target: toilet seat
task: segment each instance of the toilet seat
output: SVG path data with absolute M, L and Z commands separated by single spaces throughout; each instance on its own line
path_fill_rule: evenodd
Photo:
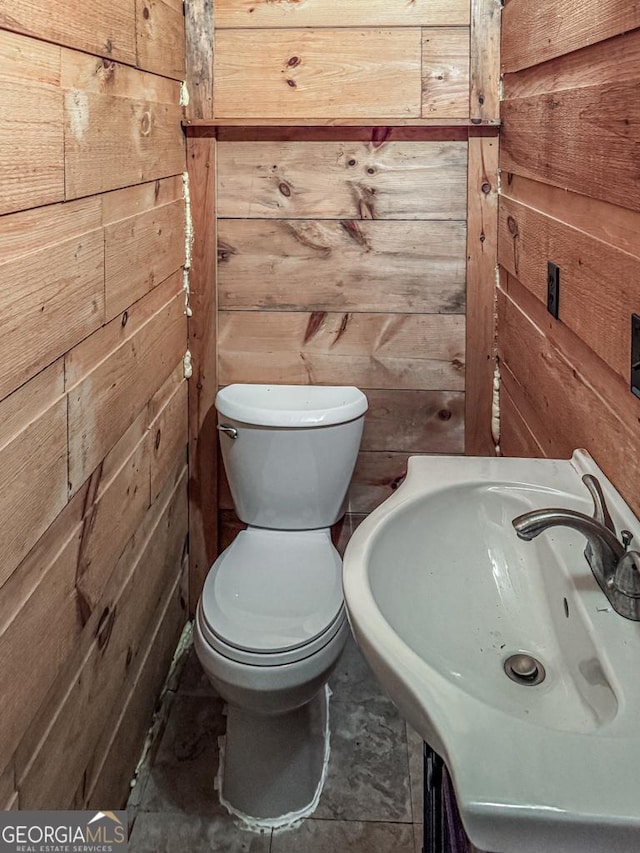
M 199 602 L 196 619 L 201 638 L 211 650 L 234 663 L 263 668 L 283 666 L 297 664 L 319 652 L 333 640 L 339 633 L 347 621 L 346 610 L 343 606 L 334 620 L 324 633 L 308 644 L 283 652 L 251 652 L 242 650 L 226 644 L 211 630 L 202 613 L 202 602 Z
M 329 530 L 291 531 L 251 528 L 241 533 L 214 563 L 206 579 L 198 610 L 198 615 L 203 635 L 209 644 L 223 655 L 239 662 L 270 666 L 301 660 L 323 646 L 337 633 L 345 619 L 341 578 L 341 560 L 331 542 Z

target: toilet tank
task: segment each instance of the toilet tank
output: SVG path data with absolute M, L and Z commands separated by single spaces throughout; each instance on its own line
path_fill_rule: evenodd
M 233 384 L 218 392 L 216 403 L 223 460 L 236 512 L 242 521 L 253 526 L 277 529 L 300 530 L 329 527 L 344 514 L 349 483 L 355 466 L 368 404 L 365 395 L 355 387 L 265 385 Z

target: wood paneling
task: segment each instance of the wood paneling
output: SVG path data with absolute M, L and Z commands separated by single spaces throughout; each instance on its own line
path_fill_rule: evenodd
M 0 217 L 0 461 L 4 477 L 0 503 L 0 677 L 7 688 L 0 719 L 0 799 L 3 807 L 49 808 L 87 805 L 95 759 L 112 808 L 123 804 L 155 697 L 140 703 L 138 683 L 156 692 L 185 615 L 180 600 L 184 543 L 187 530 L 186 479 L 183 475 L 175 509 L 167 509 L 186 460 L 186 389 L 181 361 L 187 344 L 181 269 L 185 247 L 182 175 L 185 165 L 178 81 L 183 40 L 181 3 L 174 0 L 138 4 L 140 61 L 160 74 L 148 74 L 121 63 L 136 63 L 135 0 L 98 1 L 76 9 L 55 0 L 45 5 L 25 0 L 10 5 L 0 0 L 0 96 L 3 112 L 0 147 Z M 128 756 L 107 761 L 112 732 L 102 734 L 114 714 L 126 706 Z
M 137 763 L 139 746 L 147 737 L 149 720 L 153 717 L 160 692 L 168 672 L 187 614 L 187 572 L 185 563 L 182 573 L 168 593 L 155 622 L 154 630 L 149 631 L 142 644 L 145 654 L 141 656 L 123 684 L 119 700 L 113 708 L 83 776 L 82 787 L 83 805 L 90 809 L 101 809 L 100 803 L 122 804 L 123 800 L 122 792 L 128 789 Z
M 504 373 L 500 402 L 503 424 L 500 440 L 500 446 L 502 454 L 508 457 L 531 458 L 545 458 L 545 453 L 540 443 L 513 401 L 508 389 L 510 382 L 511 375 L 507 368 Z
M 605 4 L 597 0 L 546 0 L 533 4 L 525 0 L 509 0 L 503 11 L 502 71 L 509 72 L 540 64 L 550 59 L 609 38 L 624 32 L 640 27 L 640 8 L 637 3 L 626 0 L 612 0 Z
M 155 500 L 176 465 L 184 466 L 186 462 L 186 448 L 188 441 L 188 387 L 183 375 L 182 364 L 150 401 L 150 426 L 152 452 L 150 476 L 151 501 Z
M 104 469 L 109 458 L 94 473 L 90 492 L 96 492 L 90 508 L 83 521 L 82 539 L 77 559 L 76 584 L 86 614 L 94 610 L 103 596 L 116 560 L 135 531 L 150 503 L 150 474 L 151 440 L 144 430 L 146 411 L 130 429 L 137 441 L 132 451 L 110 480 L 104 477 Z
M 501 0 L 471 0 L 470 52 L 471 56 L 470 83 L 470 115 L 473 121 L 488 122 L 499 120 L 500 114 L 500 40 L 503 5 Z
M 111 61 L 103 61 L 93 56 L 67 50 L 62 50 L 61 84 L 64 89 L 84 91 L 88 93 L 168 104 L 178 104 L 179 100 L 180 84 L 176 81 L 145 72 Z M 128 132 L 133 132 L 135 128 L 131 127 Z
M 181 267 L 184 262 L 184 244 L 179 238 L 184 225 L 184 202 L 180 200 L 148 210 L 141 214 L 113 223 L 105 228 L 105 292 L 106 296 L 105 319 L 111 319 Z
M 640 507 L 637 489 L 637 467 L 633 463 L 638 445 L 638 418 L 640 414 L 640 402 L 629 393 L 622 382 L 596 359 L 579 340 L 566 334 L 561 338 L 554 338 L 548 328 L 550 320 L 540 326 L 534 323 L 537 312 L 526 302 L 527 313 L 508 296 L 499 293 L 499 355 L 511 370 L 515 378 L 513 397 L 524 400 L 530 410 L 526 421 L 540 443 L 545 454 L 557 458 L 570 456 L 575 447 L 583 447 L 593 455 L 608 477 L 612 480 L 637 514 Z
M 466 227 L 463 222 L 414 221 L 408 222 L 342 220 L 338 221 L 290 220 L 220 220 L 218 245 L 219 267 L 219 303 L 221 309 L 330 311 L 339 308 L 346 311 L 447 313 L 464 313 Z M 315 271 L 310 277 L 310 263 Z
M 68 91 L 65 95 L 65 190 L 69 199 L 178 173 L 184 162 L 183 142 L 180 127 L 181 110 L 180 106 Z
M 67 417 L 63 383 L 63 362 L 59 361 L 28 384 L 17 390 L 0 404 L 0 464 L 6 486 L 0 492 L 0 526 L 2 530 L 2 561 L 0 565 L 0 588 L 67 502 L 66 487 Z
M 291 143 L 225 142 L 218 145 L 218 215 L 222 218 L 262 217 L 267 218 L 351 219 L 466 219 L 467 145 L 462 142 L 400 142 L 375 146 L 362 143 Z
M 181 2 L 173 0 L 135 0 L 136 10 L 136 30 L 137 64 L 143 69 L 180 80 L 185 78 L 185 57 L 184 16 Z
M 54 202 L 64 198 L 63 137 L 62 121 L 63 99 L 59 86 L 60 78 L 60 48 L 53 45 L 46 45 L 0 30 L 0 101 L 3 107 L 2 121 L 0 125 L 0 214 Z M 0 25 L 4 14 L 0 6 Z
M 221 312 L 219 329 L 219 379 L 222 384 L 237 382 L 271 382 L 276 375 L 279 382 L 295 384 L 352 384 L 365 388 L 464 390 L 464 317 L 458 315 L 337 313 L 265 312 Z
M 216 0 L 216 28 L 311 27 L 365 27 L 373 25 L 380 26 L 429 26 L 464 25 L 469 23 L 469 0 L 412 0 L 408 3 L 404 0 L 371 0 L 365 5 L 359 0 L 288 0 L 276 3 L 271 0 Z
M 640 242 L 636 247 L 634 255 L 623 252 L 608 244 L 506 197 L 502 200 L 500 214 L 500 264 L 523 283 L 546 306 L 547 294 L 547 260 L 553 261 L 561 270 L 560 320 L 575 332 L 598 355 L 623 378 L 629 377 L 630 354 L 629 316 L 640 306 Z
M 186 322 L 182 292 L 177 294 L 149 318 L 137 331 L 126 338 L 109 353 L 108 357 L 98 361 L 95 356 L 95 364 L 69 391 L 69 487 L 73 492 L 86 478 L 118 437 L 130 425 L 149 399 L 169 375 L 185 351 Z M 92 360 L 92 352 L 101 342 L 90 339 L 68 355 L 66 363 L 72 376 L 80 361 Z M 120 317 L 111 322 L 117 327 L 121 327 Z M 110 329 L 107 325 L 101 332 Z
M 120 589 L 114 594 L 112 607 L 84 657 L 78 672 L 74 673 L 68 689 L 60 696 L 63 680 L 54 686 L 53 707 L 37 720 L 31 733 L 36 752 L 18 750 L 17 757 L 21 803 L 25 809 L 45 802 L 52 807 L 65 808 L 70 801 L 92 756 L 95 745 L 129 671 L 136 666 L 139 656 L 145 652 L 144 639 L 157 611 L 166 600 L 167 590 L 172 590 L 183 547 L 183 533 L 187 524 L 186 475 L 165 507 L 152 507 L 156 522 L 138 552 L 126 556 L 129 570 Z M 94 706 L 97 710 L 89 718 L 81 709 Z M 35 740 L 41 727 L 44 738 Z M 64 763 L 53 759 L 65 754 Z M 32 747 L 30 737 L 22 747 Z
M 179 84 L 144 72 L 64 51 L 62 57 L 62 85 L 64 89 L 65 163 L 65 189 L 67 198 L 73 198 L 176 174 L 184 168 L 184 144 L 180 125 Z
M 556 91 L 581 88 L 601 84 L 618 83 L 628 80 L 637 80 L 640 57 L 640 29 L 628 33 L 565 56 L 532 67 L 519 73 L 504 74 L 504 100 L 512 100 L 516 98 L 529 97 Z
M 467 303 L 468 316 L 466 345 L 467 359 L 466 380 L 467 388 L 465 425 L 466 429 L 465 449 L 468 455 L 492 455 L 495 451 L 495 438 L 492 434 L 493 385 L 495 364 L 495 324 L 494 311 L 497 256 L 498 176 L 498 139 L 474 137 L 469 139 L 468 198 Z
M 556 187 L 511 174 L 503 184 L 503 194 L 509 198 L 535 209 L 541 214 L 556 219 L 560 218 L 573 228 L 581 232 L 587 232 L 598 240 L 616 247 L 626 253 L 638 255 L 638 233 L 640 233 L 640 212 L 612 205 L 590 197 L 576 194 Z
M 435 29 L 425 29 L 422 33 L 422 116 L 427 117 L 450 118 L 456 117 L 468 117 L 470 105 L 469 98 L 470 46 L 468 27 L 444 27 Z
M 640 103 L 636 97 L 640 75 L 639 67 L 636 80 L 598 85 L 505 101 L 502 109 L 504 128 L 501 140 L 501 163 L 504 170 L 640 211 L 640 174 L 637 167 L 637 151 L 640 140 Z
M 217 117 L 267 118 L 276 117 L 318 118 L 361 117 L 420 117 L 421 57 L 421 30 L 417 28 L 370 29 L 310 29 L 220 30 L 216 33 L 214 60 L 214 112 Z
M 194 375 L 189 385 L 189 448 L 190 470 L 189 490 L 190 510 L 190 611 L 194 613 L 204 580 L 218 552 L 217 495 L 215 486 L 218 476 L 216 416 L 214 402 L 218 387 L 217 334 L 216 243 L 216 141 L 212 139 L 190 139 L 188 143 L 188 163 L 191 191 L 191 208 L 194 236 L 193 255 L 190 273 L 192 316 L 189 322 L 189 343 Z
M 501 152 L 503 197 L 500 204 L 500 259 L 503 270 L 498 317 L 498 340 L 503 390 L 501 405 L 502 452 L 566 457 L 577 447 L 585 447 L 637 512 L 637 492 L 640 402 L 629 391 L 630 359 L 630 314 L 638 310 L 639 217 L 637 153 L 639 119 L 637 89 L 640 78 L 640 30 L 621 34 L 640 25 L 639 10 L 632 4 L 570 0 L 534 7 L 517 0 L 510 0 L 504 10 L 503 65 L 509 73 L 505 76 Z M 548 260 L 560 266 L 560 316 L 557 322 L 546 312 L 546 273 Z
M 96 0 L 89 4 L 79 4 L 71 10 L 66 0 L 49 0 L 44 4 L 38 0 L 0 0 L 0 27 L 58 44 L 76 48 L 84 52 L 131 64 L 136 63 L 134 3 L 130 0 Z
M 214 28 L 213 0 L 189 0 L 185 3 L 186 53 L 186 79 L 189 95 L 189 103 L 186 108 L 186 116 L 190 119 L 213 119 L 213 62 Z
M 464 452 L 464 394 L 460 392 L 438 391 L 366 390 L 369 404 L 361 446 L 363 451 L 388 451 L 416 453 L 438 453 L 455 454 Z
M 0 264 L 0 361 L 5 366 L 0 381 L 0 398 L 30 378 L 101 325 L 104 319 L 104 246 L 102 230 L 95 230 L 49 247 L 30 252 L 8 263 Z
M 408 457 L 415 454 L 392 452 L 373 452 L 361 451 L 358 457 L 349 492 L 348 509 L 349 513 L 369 513 L 394 493 L 401 483 L 406 475 Z
M 10 810 L 12 806 L 11 805 L 17 796 L 17 792 L 15 790 L 15 781 L 13 767 L 9 767 L 6 771 L 0 774 L 0 807 L 4 810 Z
M 218 235 L 219 383 L 264 382 L 303 384 L 354 384 L 364 389 L 370 400 L 362 448 L 350 494 L 350 512 L 361 518 L 392 492 L 403 476 L 409 453 L 462 453 L 464 448 L 466 214 L 467 210 L 467 142 L 447 138 L 448 129 L 429 141 L 415 136 L 395 141 L 388 129 L 360 131 L 349 140 L 344 128 L 320 133 L 278 131 L 253 140 L 244 132 L 218 142 Z M 222 469 L 219 478 L 220 547 L 228 545 L 241 527 L 232 512 L 233 505 Z M 452 33 L 463 49 L 467 79 L 469 60 L 468 28 Z M 497 246 L 487 223 L 487 258 Z M 453 37 L 450 27 L 439 33 L 441 46 Z M 468 78 L 464 87 L 464 110 L 469 110 Z M 341 534 L 343 545 L 348 535 L 348 525 Z M 491 268 L 490 288 L 496 276 Z
M 171 469 L 184 467 L 184 449 L 186 445 L 186 384 L 177 370 L 117 444 L 51 526 L 2 589 L 5 601 L 0 622 L 0 669 L 15 684 L 0 720 L 0 739 L 5 757 L 11 755 L 29 726 L 31 718 L 25 709 L 38 707 L 81 638 L 85 627 L 103 608 L 101 602 L 118 559 L 142 522 L 149 507 L 171 478 Z M 48 662 L 46 673 L 40 670 L 39 661 L 46 658 Z M 51 624 L 45 634 L 39 630 L 42 623 Z M 157 440 L 157 430 L 162 429 L 161 440 Z M 183 411 L 175 410 L 179 399 Z
M 75 583 L 76 562 L 80 543 L 83 503 L 88 491 L 81 493 L 64 508 L 17 569 L 1 587 L 0 636 L 0 667 L 12 688 L 3 702 L 3 713 L 0 719 L 0 737 L 2 744 L 0 767 L 12 760 L 16 748 L 31 724 L 43 698 L 54 682 L 82 630 L 83 620 Z M 40 666 L 43 659 L 47 659 L 47 668 Z

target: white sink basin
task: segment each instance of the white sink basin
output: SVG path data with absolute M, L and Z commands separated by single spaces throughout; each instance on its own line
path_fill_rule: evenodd
M 529 543 L 518 539 L 510 521 L 516 516 L 532 510 L 559 506 L 592 515 L 594 505 L 580 477 L 589 472 L 599 479 L 618 532 L 624 527 L 636 533 L 634 548 L 640 540 L 639 522 L 587 454 L 578 450 L 569 461 L 448 457 L 411 457 L 407 478 L 397 492 L 365 520 L 351 539 L 344 561 L 344 593 L 353 630 L 368 662 L 404 716 L 445 761 L 452 776 L 465 829 L 475 846 L 493 853 L 636 853 L 640 848 L 640 625 L 615 613 L 594 578 L 584 556 L 585 538 L 572 529 L 553 527 Z M 524 651 L 543 663 L 547 677 L 534 686 L 512 682 L 503 670 L 506 658 Z

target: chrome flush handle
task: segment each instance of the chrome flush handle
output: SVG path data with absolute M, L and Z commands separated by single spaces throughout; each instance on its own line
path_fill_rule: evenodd
M 237 429 L 227 424 L 218 424 L 217 427 L 218 431 L 227 435 L 232 439 L 237 439 L 238 435 Z

